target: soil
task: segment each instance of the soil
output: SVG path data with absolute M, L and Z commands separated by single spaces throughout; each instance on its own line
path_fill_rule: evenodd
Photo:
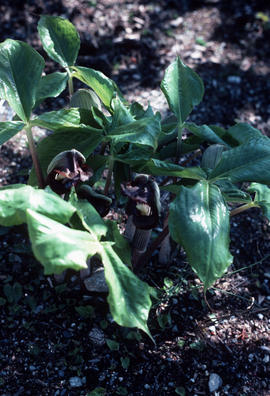
M 158 263 L 156 251 L 147 266 L 141 270 L 139 276 L 163 292 L 162 297 L 153 307 L 149 320 L 149 327 L 157 345 L 138 330 L 122 328 L 116 325 L 110 315 L 105 294 L 91 294 L 82 287 L 75 273 L 71 273 L 68 283 L 55 284 L 53 277 L 45 277 L 40 264 L 33 258 L 25 227 L 0 228 L 0 345 L 0 394 L 4 396 L 23 395 L 185 395 L 270 395 L 270 225 L 256 208 L 237 216 L 232 219 L 231 236 L 231 251 L 234 256 L 234 262 L 228 273 L 207 293 L 205 301 L 200 283 L 189 268 L 183 251 L 174 246 L 171 262 L 164 266 Z M 116 82 L 129 101 L 136 100 L 146 105 L 149 99 L 155 109 L 165 114 L 168 109 L 159 88 L 166 66 L 178 55 L 203 78 L 205 86 L 205 98 L 190 117 L 196 123 L 217 124 L 226 127 L 238 121 L 247 122 L 269 136 L 270 116 L 269 91 L 270 14 L 265 1 L 173 0 L 148 1 L 140 0 L 110 0 L 12 1 L 2 0 L 0 6 L 0 25 L 1 39 L 10 38 L 27 41 L 43 55 L 47 62 L 47 71 L 56 71 L 56 65 L 48 59 L 41 47 L 36 28 L 39 15 L 44 14 L 64 16 L 76 25 L 81 37 L 81 48 L 77 64 L 100 70 Z M 24 138 L 20 136 L 1 146 L 0 169 L 0 184 L 23 182 L 26 178 L 24 170 L 31 164 Z M 65 97 L 61 97 L 44 103 L 42 111 L 56 109 L 65 104 Z M 2 102 L 1 120 L 7 119 L 7 109 Z

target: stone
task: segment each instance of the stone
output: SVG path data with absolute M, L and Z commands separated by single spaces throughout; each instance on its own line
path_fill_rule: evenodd
M 94 327 L 89 333 L 89 337 L 92 343 L 98 346 L 101 346 L 105 344 L 105 336 L 102 330 L 96 327 Z
M 84 280 L 84 284 L 87 290 L 91 292 L 101 292 L 103 293 L 108 292 L 108 287 L 105 278 L 104 272 L 104 268 L 101 267 L 94 271 L 92 275 Z
M 211 373 L 209 379 L 208 385 L 209 389 L 210 392 L 214 392 L 218 390 L 222 384 L 222 380 L 220 376 L 219 375 L 215 373 Z
M 76 377 L 71 377 L 69 380 L 70 386 L 73 388 L 81 387 L 83 385 L 82 381 L 80 377 L 78 377 L 74 376 Z
M 230 75 L 232 76 L 228 76 L 227 81 L 232 84 L 240 84 L 241 82 L 241 77 L 239 76 Z

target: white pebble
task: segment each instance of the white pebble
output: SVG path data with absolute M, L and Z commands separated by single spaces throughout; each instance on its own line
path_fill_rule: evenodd
M 209 390 L 210 392 L 214 392 L 219 389 L 222 384 L 222 380 L 220 376 L 219 375 L 215 373 L 211 373 L 209 378 L 208 387 L 209 385 Z

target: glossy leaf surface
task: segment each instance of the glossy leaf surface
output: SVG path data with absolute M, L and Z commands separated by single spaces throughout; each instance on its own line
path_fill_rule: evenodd
M 76 127 L 80 125 L 80 118 L 81 118 L 79 110 L 80 109 L 74 108 L 70 109 L 63 109 L 56 111 L 46 112 L 39 116 L 31 120 L 31 126 L 39 126 L 47 129 L 52 131 L 56 131 Z
M 107 135 L 115 143 L 124 142 L 137 144 L 149 146 L 155 149 L 157 148 L 158 138 L 161 131 L 160 126 L 160 120 L 156 117 L 142 119 L 117 127 Z
M 229 150 L 222 153 L 221 159 L 218 164 L 209 175 L 209 180 L 229 178 L 233 183 L 247 181 L 252 182 L 252 181 L 270 184 L 270 139 L 264 135 L 263 137 L 251 139 L 247 142 L 235 148 Z
M 232 257 L 229 251 L 229 212 L 218 187 L 204 182 L 200 182 L 191 188 L 181 186 L 179 194 L 170 206 L 169 227 L 172 238 L 178 243 L 184 247 L 190 264 L 192 268 L 204 284 L 205 289 L 209 288 L 218 278 L 222 276 L 232 261 Z
M 152 338 L 147 325 L 147 321 L 151 305 L 150 290 L 149 286 L 135 275 L 129 269 L 120 259 L 113 249 L 110 243 L 103 243 L 103 248 L 100 253 L 101 255 L 105 270 L 105 276 L 109 289 L 108 302 L 110 306 L 110 310 L 114 319 L 119 325 L 127 327 L 136 327 L 142 330 Z
M 93 205 L 92 205 L 85 199 L 78 199 L 74 191 L 73 191 L 68 201 L 77 209 L 77 213 L 81 219 L 86 230 L 88 230 L 95 238 L 99 239 L 107 233 L 107 226 L 102 218 L 96 210 Z
M 110 220 L 106 220 L 107 232 L 106 236 L 106 240 L 115 242 L 113 246 L 112 244 L 113 249 L 121 259 L 123 263 L 129 266 L 131 266 L 131 252 L 130 245 L 126 238 L 121 234 L 120 233 L 118 226 L 116 222 Z
M 43 68 L 45 63 L 43 58 L 31 47 L 26 43 L 9 39 L 0 44 L 0 97 L 5 99 L 20 119 L 26 122 L 30 119 L 31 112 L 36 100 L 36 92 L 40 81 Z
M 88 86 L 95 91 L 95 92 L 106 107 L 109 108 L 111 107 L 111 102 L 112 98 L 116 95 L 117 89 L 115 83 L 101 72 L 90 68 L 82 67 L 74 67 L 75 73 L 72 75 L 77 78 Z
M 196 136 L 202 139 L 211 143 L 221 144 L 227 146 L 228 146 L 226 142 L 220 137 L 216 134 L 214 130 L 210 127 L 206 125 L 197 125 L 193 123 L 185 123 L 185 127 Z
M 54 72 L 46 75 L 42 77 L 40 81 L 37 89 L 35 107 L 41 103 L 41 102 L 47 98 L 54 98 L 58 96 L 63 92 L 66 87 L 68 79 L 68 75 L 65 71 L 65 73 L 58 72 Z
M 47 53 L 50 58 L 59 63 L 64 67 L 71 66 L 75 64 L 80 46 L 80 39 L 77 31 L 73 24 L 67 20 L 63 18 L 56 16 L 46 16 L 41 17 L 38 24 L 38 30 L 43 47 Z
M 161 88 L 166 98 L 172 112 L 176 115 L 178 122 L 183 123 L 191 112 L 194 106 L 198 105 L 201 101 L 204 93 L 204 87 L 201 78 L 191 69 L 183 63 L 179 57 L 173 62 L 172 62 L 166 70 L 164 78 L 161 84 Z
M 25 125 L 23 122 L 19 121 L 8 121 L 4 122 L 0 122 L 0 146 L 14 136 L 23 129 Z
M 252 138 L 259 138 L 263 136 L 261 132 L 257 129 L 246 123 L 239 123 L 227 129 L 227 134 L 237 141 L 240 145 Z
M 266 216 L 270 221 L 270 189 L 268 186 L 258 183 L 251 183 L 251 184 L 248 189 L 249 192 L 253 192 L 257 193 L 255 195 L 254 202 L 260 206 L 265 217 Z
M 241 190 L 227 179 L 220 179 L 222 180 L 218 180 L 215 184 L 219 187 L 226 202 L 247 203 L 251 202 L 252 200 L 250 195 L 246 192 Z
M 98 242 L 87 232 L 72 229 L 62 224 L 32 210 L 28 209 L 27 212 L 27 219 L 28 229 L 33 251 L 36 258 L 44 267 L 44 273 L 47 275 L 54 273 L 60 273 L 66 269 L 70 268 L 77 270 L 87 268 L 87 258 L 95 254 L 98 249 Z
M 62 223 L 68 222 L 71 216 L 72 216 L 76 209 L 67 202 L 63 200 L 55 194 L 51 193 L 22 184 L 15 184 L 8 187 L 0 187 L 0 225 L 9 226 L 19 225 L 26 222 L 26 210 L 31 209 Z
M 150 159 L 145 166 L 141 168 L 141 172 L 149 173 L 150 174 L 160 176 L 172 176 L 184 178 L 188 178 L 197 180 L 206 179 L 206 174 L 201 168 L 197 167 L 193 167 L 185 168 L 178 165 L 170 162 L 162 161 L 155 159 Z

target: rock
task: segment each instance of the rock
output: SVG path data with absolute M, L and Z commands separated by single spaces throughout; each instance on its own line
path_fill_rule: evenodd
M 80 377 L 71 377 L 69 380 L 70 386 L 73 388 L 81 387 L 83 385 L 82 381 Z
M 232 84 L 240 84 L 241 82 L 241 77 L 239 76 L 230 75 L 232 76 L 228 76 L 227 81 Z
M 66 274 L 66 270 L 61 273 L 59 274 L 54 274 L 54 278 L 57 284 L 58 283 L 63 283 L 65 280 Z
M 84 284 L 87 290 L 91 292 L 104 292 L 102 293 L 108 292 L 108 287 L 105 278 L 104 272 L 104 268 L 98 268 L 90 277 L 85 279 L 84 282 Z
M 269 355 L 265 355 L 263 359 L 264 364 L 265 363 L 269 363 L 270 359 L 270 356 Z
M 222 380 L 220 376 L 219 375 L 215 373 L 211 373 L 209 379 L 208 385 L 209 389 L 210 392 L 214 392 L 219 389 L 222 384 Z
M 89 333 L 89 337 L 92 343 L 96 345 L 101 346 L 105 344 L 105 338 L 104 334 L 102 330 L 96 327 L 94 327 Z
M 85 269 L 80 270 L 80 278 L 83 280 L 90 276 L 91 272 L 91 259 L 88 259 L 87 262 L 87 268 Z

